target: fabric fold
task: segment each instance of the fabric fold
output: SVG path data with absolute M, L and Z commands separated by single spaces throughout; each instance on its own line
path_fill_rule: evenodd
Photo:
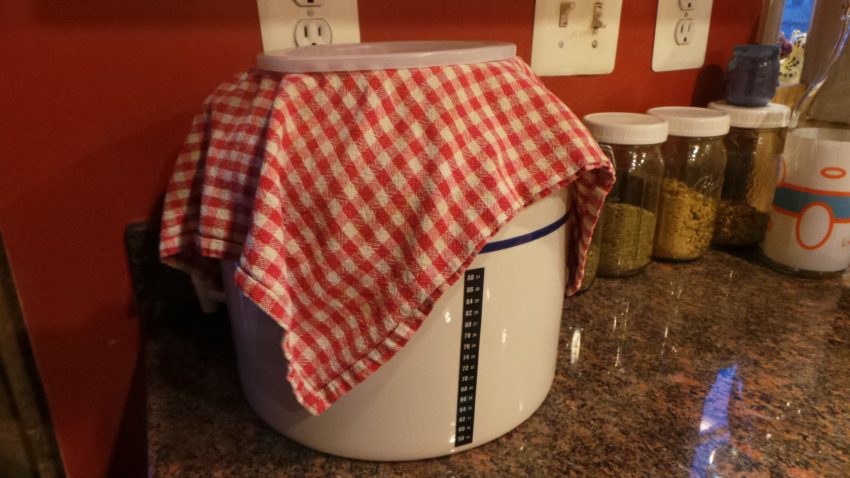
M 246 72 L 219 88 L 207 101 L 205 113 L 196 118 L 167 192 L 160 251 L 164 261 L 197 272 L 211 259 L 238 260 L 237 286 L 285 329 L 283 351 L 290 364 L 287 377 L 300 403 L 317 415 L 375 371 L 407 343 L 445 290 L 454 283 L 494 234 L 523 208 L 565 186 L 572 196 L 569 293 L 575 292 L 581 279 L 587 247 L 603 201 L 613 182 L 613 168 L 581 123 L 557 97 L 547 90 L 521 59 L 507 61 L 426 68 L 336 73 L 279 75 L 257 71 Z

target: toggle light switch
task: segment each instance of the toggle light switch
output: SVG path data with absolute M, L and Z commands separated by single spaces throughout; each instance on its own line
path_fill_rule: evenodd
M 576 3 L 571 1 L 569 2 L 561 2 L 560 6 L 559 21 L 559 27 L 563 28 L 567 27 L 569 20 L 569 15 Z
M 535 73 L 542 76 L 549 76 L 610 73 L 614 70 L 619 32 L 622 0 L 536 0 L 531 65 Z
M 602 20 L 602 16 L 603 6 L 602 2 L 595 2 L 594 5 L 592 26 L 593 30 L 597 30 L 606 26 L 606 25 Z

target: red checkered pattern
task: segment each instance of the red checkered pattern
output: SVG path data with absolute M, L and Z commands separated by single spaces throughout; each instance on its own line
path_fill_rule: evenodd
M 613 182 L 613 168 L 578 120 L 518 58 L 507 61 L 442 67 L 337 73 L 277 75 L 254 70 L 221 86 L 206 102 L 205 112 L 196 118 L 167 192 L 161 240 L 161 257 L 170 263 L 189 269 L 204 269 L 204 258 L 239 260 L 237 286 L 286 330 L 282 346 L 289 363 L 288 378 L 300 403 L 317 415 L 390 359 L 409 340 L 445 289 L 455 282 L 490 238 L 523 207 L 570 184 L 574 203 L 569 292 L 575 291 L 583 275 L 584 258 L 602 202 Z

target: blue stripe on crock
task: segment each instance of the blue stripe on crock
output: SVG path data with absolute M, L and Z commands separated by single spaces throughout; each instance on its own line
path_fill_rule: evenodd
M 540 229 L 518 236 L 507 239 L 491 242 L 487 244 L 481 249 L 480 254 L 494 252 L 522 245 L 533 241 L 548 235 L 561 227 L 566 223 L 569 213 L 567 213 L 556 221 Z

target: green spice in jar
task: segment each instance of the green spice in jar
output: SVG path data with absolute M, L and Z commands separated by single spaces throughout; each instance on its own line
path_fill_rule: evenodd
M 625 203 L 605 203 L 602 218 L 603 223 L 602 248 L 604 252 L 599 258 L 598 271 L 599 275 L 616 276 L 630 275 L 638 272 L 650 262 L 656 225 L 656 215 L 647 209 Z
M 605 154 L 613 161 L 616 171 L 616 182 L 606 198 L 601 217 L 601 236 L 593 239 L 594 243 L 601 237 L 597 274 L 606 277 L 625 277 L 640 273 L 650 262 L 662 179 L 664 174 L 664 162 L 661 152 L 661 146 L 667 138 L 668 124 L 662 120 L 650 115 L 631 113 L 596 113 L 584 117 L 585 123 Z
M 652 254 L 658 257 L 685 260 L 698 257 L 704 253 L 711 243 L 717 211 L 717 200 L 706 196 L 682 182 L 675 179 L 667 178 L 662 182 L 661 195 L 661 204 L 658 222 L 658 229 Z

